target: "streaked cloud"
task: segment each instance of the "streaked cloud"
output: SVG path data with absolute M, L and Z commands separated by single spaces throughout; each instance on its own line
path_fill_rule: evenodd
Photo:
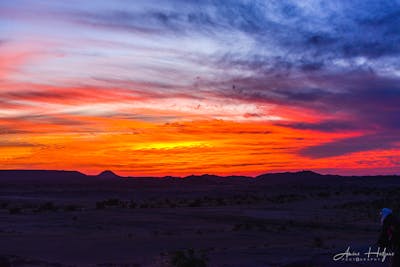
M 180 1 L 95 1 L 35 1 L 17 0 L 0 3 L 0 30 L 5 33 L 0 42 L 0 138 L 6 138 L 2 147 L 9 156 L 1 164 L 10 168 L 30 166 L 35 163 L 26 159 L 29 155 L 38 159 L 40 167 L 65 168 L 55 160 L 57 153 L 74 154 L 83 149 L 82 157 L 71 158 L 67 166 L 89 171 L 90 166 L 100 166 L 97 159 L 126 171 L 156 174 L 205 169 L 209 172 L 238 172 L 255 173 L 272 169 L 297 169 L 306 166 L 318 169 L 351 170 L 369 168 L 368 162 L 378 162 L 390 171 L 398 167 L 398 161 L 388 159 L 386 153 L 398 156 L 400 125 L 398 121 L 400 97 L 400 41 L 399 22 L 400 3 L 396 1 L 373 1 L 329 2 L 317 0 L 297 1 Z M 143 160 L 135 164 L 131 162 L 138 152 Z M 164 169 L 150 165 L 152 161 L 163 163 Z M 170 158 L 164 162 L 156 153 L 167 154 Z M 24 146 L 32 141 L 46 146 Z M 43 147 L 54 157 L 49 159 L 43 152 Z M 349 166 L 339 166 L 345 156 Z M 126 157 L 126 162 L 120 162 L 123 152 Z M 90 153 L 96 155 L 92 161 L 88 158 Z M 232 165 L 225 163 L 227 156 Z M 105 159 L 103 153 L 111 155 Z

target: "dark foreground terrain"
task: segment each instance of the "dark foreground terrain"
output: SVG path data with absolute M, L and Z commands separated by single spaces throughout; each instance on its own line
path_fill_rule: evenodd
M 0 266 L 176 266 L 180 267 L 193 266 L 305 267 L 356 266 L 387 266 L 388 260 L 383 263 L 378 262 L 334 261 L 332 257 L 348 248 L 363 253 L 373 246 L 379 234 L 379 210 L 384 206 L 398 211 L 400 203 L 400 178 L 395 176 L 358 177 L 325 176 L 310 172 L 271 174 L 253 178 L 240 177 L 192 176 L 181 179 L 169 177 L 161 179 L 137 178 L 128 179 L 119 177 L 110 172 L 105 172 L 98 176 L 86 176 L 77 172 L 33 171 L 0 171 Z

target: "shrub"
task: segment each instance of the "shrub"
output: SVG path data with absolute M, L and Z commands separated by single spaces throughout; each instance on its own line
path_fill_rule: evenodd
M 100 201 L 96 202 L 96 209 L 105 209 L 107 205 L 108 206 L 117 206 L 126 207 L 126 203 L 116 198 L 112 198 L 102 201 Z
M 318 192 L 317 195 L 319 198 L 326 198 L 330 197 L 331 194 L 328 192 Z
M 130 201 L 129 208 L 134 209 L 138 206 L 137 205 L 134 201 Z
M 98 201 L 100 202 L 96 202 L 96 209 L 105 209 L 105 203 L 102 201 Z
M 10 215 L 11 214 L 20 214 L 22 211 L 22 209 L 18 207 L 12 207 L 8 209 Z
M 217 205 L 219 206 L 223 206 L 227 205 L 224 199 L 222 198 L 217 198 L 216 201 L 217 201 Z
M 48 202 L 41 204 L 35 211 L 35 212 L 50 211 L 57 211 L 58 209 L 54 204 L 53 202 Z
M 322 248 L 324 244 L 323 239 L 319 237 L 315 237 L 313 241 L 313 246 L 318 248 Z
M 238 231 L 242 229 L 243 228 L 243 224 L 237 223 L 239 224 L 236 224 L 233 226 L 232 231 Z
M 109 199 L 104 201 L 104 204 L 107 206 L 118 206 L 122 204 L 121 200 L 120 200 L 116 198 L 111 198 Z
M 78 211 L 80 208 L 78 205 L 70 204 L 63 207 L 64 211 Z
M 201 207 L 202 205 L 202 201 L 200 199 L 196 199 L 194 200 L 191 202 L 190 202 L 188 206 L 191 207 Z
M 206 267 L 207 265 L 207 259 L 205 255 L 203 255 L 205 254 L 197 255 L 193 249 L 190 249 L 186 251 L 177 251 L 171 255 L 170 260 L 170 265 L 174 267 Z
M 5 267 L 11 267 L 12 265 L 9 259 L 5 256 L 0 256 L 0 266 Z

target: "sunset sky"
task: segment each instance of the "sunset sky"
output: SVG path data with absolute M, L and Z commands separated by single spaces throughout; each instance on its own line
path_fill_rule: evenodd
M 292 171 L 308 169 L 323 173 L 346 174 L 400 174 L 400 1 L 341 0 L 337 1 L 205 1 L 149 1 L 105 0 L 89 1 L 67 0 L 0 0 L 0 169 L 53 169 L 76 170 L 93 175 L 108 168 L 122 175 L 183 175 L 210 173 L 226 175 L 235 174 L 255 175 L 267 172 Z

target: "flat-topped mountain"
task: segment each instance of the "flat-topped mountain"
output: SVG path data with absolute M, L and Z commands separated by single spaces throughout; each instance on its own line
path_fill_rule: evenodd
M 54 180 L 61 181 L 65 180 L 66 181 L 73 179 L 74 180 L 84 179 L 89 176 L 84 174 L 77 171 L 53 170 L 0 170 L 0 182 L 8 180 L 15 181 L 52 181 Z

